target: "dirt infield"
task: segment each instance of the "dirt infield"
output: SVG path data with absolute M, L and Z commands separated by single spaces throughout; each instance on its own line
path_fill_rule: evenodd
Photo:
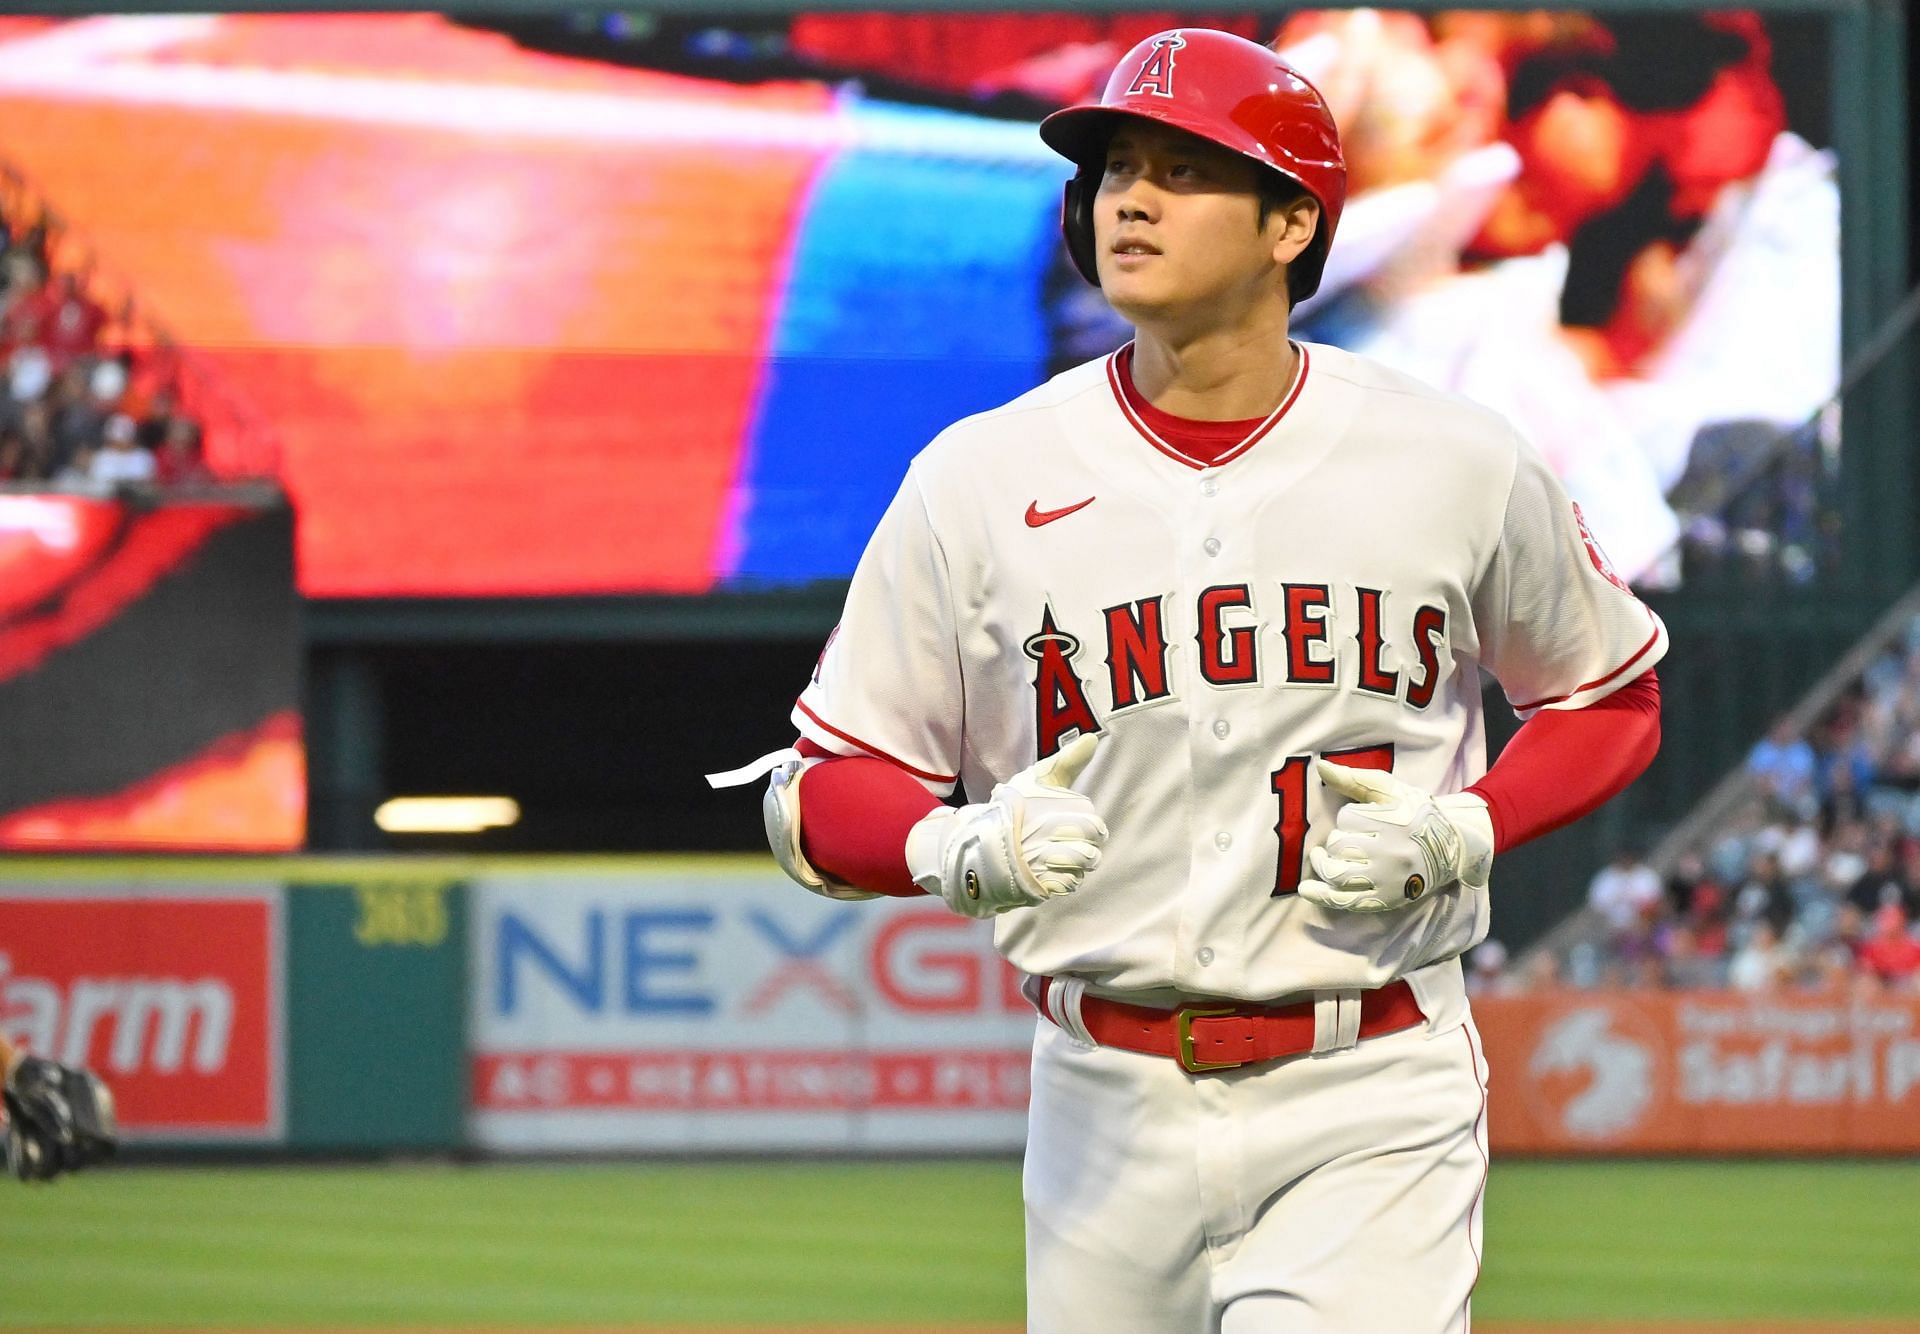
M 115 1329 L 92 1326 L 41 1326 L 12 1328 L 12 1334 L 74 1334 L 83 1328 L 87 1334 L 1025 1334 L 1021 1326 L 1005 1324 L 663 1326 L 657 1325 L 557 1326 L 252 1326 L 206 1325 Z M 1721 1322 L 1673 1322 L 1665 1321 L 1582 1323 L 1475 1321 L 1475 1334 L 1915 1334 L 1913 1321 L 1739 1321 Z
M 1764 1321 L 1742 1320 L 1725 1322 L 1671 1322 L 1665 1321 L 1577 1323 L 1474 1321 L 1475 1334 L 1911 1334 L 1915 1327 L 1912 1321 Z

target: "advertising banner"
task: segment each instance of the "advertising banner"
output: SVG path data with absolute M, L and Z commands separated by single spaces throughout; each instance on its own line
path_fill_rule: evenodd
M 1489 1131 L 1494 1151 L 1561 1153 L 1844 1153 L 1920 1151 L 1920 998 L 1679 993 L 1566 993 L 1475 999 L 1473 1005 L 1491 1066 Z
M 128 1141 L 272 1141 L 282 1134 L 281 892 L 278 886 L 231 886 L 202 890 L 176 885 L 144 892 L 98 885 L 33 886 L 0 883 L 0 1030 L 32 1053 L 95 1070 L 113 1090 L 119 1120 Z
M 765 870 L 670 869 L 619 876 L 494 876 L 472 882 L 471 1132 L 481 1147 L 521 1150 L 1013 1149 L 1023 1140 L 1034 1011 L 1018 994 L 1018 975 L 993 953 L 989 928 L 921 900 L 840 903 L 806 894 L 767 863 Z
M 463 1145 L 467 1107 L 467 1056 L 464 1023 L 467 1006 L 466 901 L 463 886 L 443 867 L 417 863 L 341 864 L 316 866 L 289 890 L 287 905 L 286 1026 L 289 1147 L 304 1151 L 455 1151 Z

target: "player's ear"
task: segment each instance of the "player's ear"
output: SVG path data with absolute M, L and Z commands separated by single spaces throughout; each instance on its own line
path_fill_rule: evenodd
M 1304 192 L 1292 200 L 1275 208 L 1268 222 L 1270 232 L 1273 236 L 1273 259 L 1278 264 L 1289 264 L 1308 248 L 1317 232 L 1321 217 L 1321 209 L 1317 200 Z

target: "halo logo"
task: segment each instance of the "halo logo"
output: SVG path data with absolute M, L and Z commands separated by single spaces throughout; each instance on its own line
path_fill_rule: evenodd
M 1542 1118 L 1578 1138 L 1604 1141 L 1632 1131 L 1644 1121 L 1654 1101 L 1656 1044 L 1611 1029 L 1615 1013 L 1603 1007 L 1574 1010 L 1552 1023 L 1541 1036 L 1529 1064 Z
M 1579 531 L 1592 563 L 1597 572 L 1622 591 L 1631 593 L 1629 586 L 1621 579 L 1612 563 L 1600 546 L 1593 534 L 1579 505 L 1575 502 L 1572 507 Z

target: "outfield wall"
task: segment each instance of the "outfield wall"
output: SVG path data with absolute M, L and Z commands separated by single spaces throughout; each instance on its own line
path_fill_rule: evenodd
M 985 928 L 919 900 L 840 904 L 797 891 L 764 858 L 460 859 L 0 860 L 0 1027 L 33 1049 L 94 1066 L 113 1084 L 132 1144 L 320 1152 L 824 1152 L 1015 1151 L 1021 1142 L 1033 1017 Z M 1507 1154 L 1920 1152 L 1920 998 L 1567 993 L 1476 1000 L 1492 1071 L 1489 1124 L 1494 1151 Z
M 1610 994 L 1567 991 L 1544 995 L 1478 999 L 1473 1005 L 1492 1069 L 1489 1114 L 1493 1149 L 1509 1153 L 1700 1153 L 1774 1154 L 1913 1152 L 1920 1149 L 1920 997 L 1778 995 L 1761 998 L 1732 992 Z

